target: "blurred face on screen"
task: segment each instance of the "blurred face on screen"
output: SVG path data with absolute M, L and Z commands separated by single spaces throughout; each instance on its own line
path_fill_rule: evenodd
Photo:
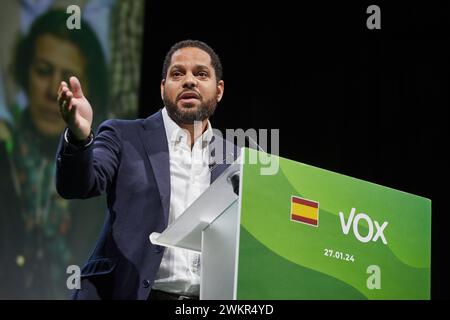
M 57 88 L 62 80 L 67 82 L 70 76 L 74 75 L 78 77 L 83 84 L 87 81 L 84 73 L 85 67 L 85 60 L 79 49 L 69 41 L 58 38 L 49 34 L 45 34 L 38 37 L 36 41 L 34 56 L 29 70 L 28 95 L 31 117 L 36 127 L 40 133 L 46 136 L 56 136 L 60 134 L 65 127 L 65 123 L 60 115 L 55 88 Z
M 175 51 L 171 59 L 166 78 L 161 81 L 161 93 L 165 105 L 169 114 L 174 121 L 179 124 L 193 124 L 194 121 L 201 121 L 208 118 L 214 113 L 217 103 L 221 100 L 225 83 L 222 80 L 217 82 L 214 68 L 211 64 L 211 59 L 208 53 L 198 48 L 187 47 Z

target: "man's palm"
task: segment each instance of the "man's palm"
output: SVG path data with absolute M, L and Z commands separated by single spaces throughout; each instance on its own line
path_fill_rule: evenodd
M 61 107 L 61 113 L 64 120 L 77 140 L 83 140 L 87 138 L 91 131 L 93 115 L 92 107 L 84 95 L 79 80 L 75 77 L 70 77 L 70 83 L 71 91 L 65 82 L 62 82 L 58 91 L 58 101 Z

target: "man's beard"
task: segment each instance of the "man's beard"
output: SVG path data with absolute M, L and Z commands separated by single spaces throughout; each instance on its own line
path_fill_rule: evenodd
M 168 98 L 164 92 L 163 101 L 170 117 L 179 125 L 184 124 L 194 124 L 195 121 L 202 121 L 209 118 L 213 115 L 217 105 L 217 101 L 213 98 L 209 100 L 202 102 L 196 107 L 183 107 L 179 108 L 176 103 Z

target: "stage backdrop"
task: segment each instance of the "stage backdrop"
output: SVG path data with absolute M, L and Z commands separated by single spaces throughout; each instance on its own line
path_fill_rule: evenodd
M 137 114 L 143 27 L 144 1 L 112 0 L 63 1 L 59 0 L 27 1 L 10 1 L 2 2 L 0 25 L 1 46 L 0 51 L 0 281 L 0 299 L 65 299 L 71 296 L 66 284 L 68 266 L 74 265 L 82 267 L 93 249 L 104 220 L 106 203 L 104 197 L 86 200 L 67 201 L 61 198 L 55 190 L 55 157 L 60 135 L 65 126 L 60 116 L 56 99 L 59 83 L 74 75 L 81 80 L 84 92 L 94 108 L 94 130 L 107 118 L 135 118 Z M 70 15 L 66 11 L 69 5 L 77 5 L 81 10 L 81 29 L 69 29 L 66 24 Z

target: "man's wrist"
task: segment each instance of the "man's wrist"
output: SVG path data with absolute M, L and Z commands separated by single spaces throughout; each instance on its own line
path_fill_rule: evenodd
M 72 132 L 71 132 L 69 128 L 66 128 L 64 135 L 65 142 L 77 148 L 81 148 L 88 147 L 93 141 L 93 139 L 94 135 L 92 131 L 91 132 L 87 138 L 83 140 L 80 140 L 76 139 Z

